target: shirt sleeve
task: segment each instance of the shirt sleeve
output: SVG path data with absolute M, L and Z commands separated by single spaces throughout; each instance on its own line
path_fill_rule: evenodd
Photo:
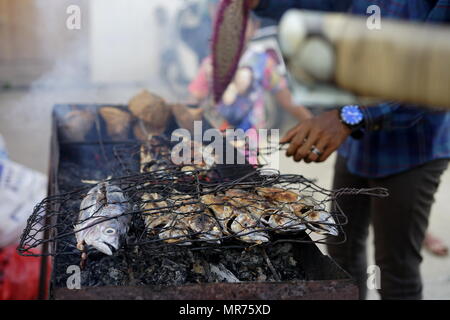
M 392 130 L 412 127 L 420 121 L 428 111 L 418 107 L 412 107 L 403 106 L 397 103 L 385 103 L 372 107 L 360 107 L 364 115 L 365 127 L 368 130 Z
M 450 0 L 437 0 L 435 4 L 428 16 L 427 19 L 428 22 L 449 23 L 450 21 Z
M 300 9 L 315 10 L 324 11 L 343 12 L 348 11 L 352 3 L 352 0 L 261 0 L 257 8 L 253 11 L 260 16 L 274 19 L 278 21 L 280 20 L 282 16 L 287 10 L 295 8 Z

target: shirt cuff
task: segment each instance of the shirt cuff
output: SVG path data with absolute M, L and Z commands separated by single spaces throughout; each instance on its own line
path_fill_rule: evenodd
M 360 108 L 364 115 L 365 126 L 366 130 L 370 130 L 373 131 L 382 129 L 384 127 L 383 123 L 386 117 L 390 115 L 397 107 L 392 107 L 386 104 L 378 106 L 366 107 L 360 107 Z

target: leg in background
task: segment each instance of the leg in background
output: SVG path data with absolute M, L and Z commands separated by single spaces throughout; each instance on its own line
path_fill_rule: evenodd
M 436 160 L 403 173 L 380 179 L 375 179 L 370 182 L 370 187 L 378 186 L 387 188 L 390 194 L 389 198 L 379 199 L 374 198 L 372 202 L 372 215 L 375 238 L 375 260 L 381 271 L 381 287 L 379 291 L 382 299 L 422 299 L 422 284 L 420 272 L 420 264 L 423 258 L 420 253 L 428 224 L 428 220 L 435 193 L 439 185 L 441 176 L 447 167 L 449 160 Z
M 333 259 L 345 270 L 357 280 L 360 292 L 360 299 L 365 299 L 367 291 L 366 281 L 367 277 L 367 266 L 366 243 L 370 221 L 370 198 L 366 196 L 344 196 L 337 201 L 340 207 L 348 219 L 348 224 L 343 227 L 344 231 L 348 237 L 345 243 L 337 245 L 328 245 L 328 252 Z M 335 167 L 335 172 L 333 185 L 333 189 L 348 188 L 368 188 L 368 180 L 354 175 L 349 172 L 346 166 L 346 161 L 343 157 L 338 157 Z

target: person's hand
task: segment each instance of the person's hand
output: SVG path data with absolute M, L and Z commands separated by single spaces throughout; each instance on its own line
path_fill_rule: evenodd
M 289 131 L 280 141 L 281 144 L 290 143 L 286 154 L 288 157 L 293 156 L 296 162 L 303 160 L 308 163 L 311 162 L 323 162 L 342 144 L 351 133 L 351 130 L 340 121 L 338 111 L 333 109 L 333 111 L 325 112 L 311 119 L 307 119 Z
M 295 108 L 293 114 L 297 119 L 299 123 L 301 123 L 305 121 L 313 118 L 314 116 L 308 109 L 302 106 L 299 106 Z
M 249 5 L 251 9 L 255 9 L 259 4 L 260 0 L 248 0 Z

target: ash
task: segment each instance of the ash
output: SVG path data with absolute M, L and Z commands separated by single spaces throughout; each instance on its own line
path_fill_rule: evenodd
M 297 251 L 291 243 L 281 243 L 262 246 L 245 247 L 239 246 L 237 242 L 230 242 L 229 246 L 213 248 L 200 245 L 194 246 L 178 246 L 161 243 L 136 246 L 132 245 L 142 236 L 143 224 L 142 219 L 133 219 L 127 237 L 122 243 L 122 248 L 112 256 L 107 256 L 95 251 L 89 252 L 86 266 L 81 270 L 81 286 L 118 286 L 151 285 L 175 286 L 192 283 L 202 283 L 250 281 L 254 282 L 307 280 Z M 86 186 L 81 180 L 99 180 L 106 179 L 109 174 L 99 167 L 89 168 L 65 161 L 61 161 L 59 170 L 58 183 L 61 192 L 67 192 Z M 54 259 L 53 286 L 58 287 L 65 287 L 70 274 L 67 273 L 67 268 L 72 265 L 80 265 L 80 253 L 76 248 L 75 236 L 70 239 L 61 239 L 56 244 L 55 250 L 59 253 Z M 66 201 L 61 209 L 75 212 L 79 207 L 82 199 Z M 66 217 L 74 221 L 65 221 L 59 226 L 67 226 L 65 230 L 58 230 L 58 233 L 68 232 L 74 226 L 76 217 Z

